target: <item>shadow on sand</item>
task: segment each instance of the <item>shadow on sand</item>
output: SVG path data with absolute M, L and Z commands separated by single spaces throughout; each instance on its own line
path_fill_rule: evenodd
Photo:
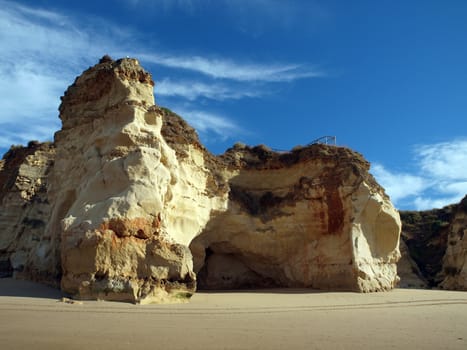
M 18 280 L 11 278 L 0 278 L 0 297 L 20 297 L 37 298 L 58 299 L 63 296 L 62 292 L 58 289 L 30 281 Z
M 59 299 L 67 295 L 58 289 L 53 288 L 45 285 L 29 281 L 22 280 L 18 280 L 11 278 L 0 278 L 0 297 L 17 297 Z M 203 289 L 196 291 L 196 294 L 202 294 L 206 295 L 213 294 L 282 294 L 292 295 L 319 294 L 337 292 L 330 290 L 322 290 L 302 288 L 259 288 L 255 289 L 218 290 L 207 290 Z M 340 292 L 356 293 L 357 292 L 341 290 Z
M 323 290 L 307 288 L 256 288 L 254 289 L 246 289 L 224 290 L 214 290 L 202 289 L 195 292 L 198 294 L 230 294 L 228 293 L 242 294 L 289 294 L 287 295 L 294 294 L 300 295 L 311 294 L 323 294 L 335 292 L 343 293 L 352 293 L 361 294 L 355 291 L 347 290 Z

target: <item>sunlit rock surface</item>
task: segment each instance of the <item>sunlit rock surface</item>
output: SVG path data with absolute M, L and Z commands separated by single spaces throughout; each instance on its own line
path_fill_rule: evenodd
M 398 250 L 400 227 L 399 215 L 383 192 L 368 172 L 369 165 L 360 155 L 345 148 L 321 145 L 314 145 L 283 153 L 276 153 L 263 146 L 253 148 L 237 145 L 221 157 L 228 169 L 229 198 L 226 210 L 210 220 L 203 232 L 190 245 L 194 258 L 194 266 L 201 288 L 216 289 L 230 289 L 246 287 L 306 287 L 330 290 L 378 291 L 392 289 L 397 282 L 396 263 L 400 255 Z
M 192 256 L 187 244 L 198 234 L 210 218 L 211 211 L 221 209 L 225 204 L 221 197 L 213 196 L 208 188 L 210 173 L 204 163 L 204 149 L 191 144 L 176 150 L 168 146 L 161 134 L 164 111 L 154 105 L 152 77 L 133 58 L 116 61 L 104 61 L 84 72 L 65 93 L 60 110 L 63 127 L 55 136 L 57 155 L 49 193 L 51 201 L 54 205 L 48 229 L 61 238 L 62 290 L 82 298 L 95 298 L 141 302 L 165 302 L 178 301 L 194 292 L 196 285 L 192 265 Z
M 40 189 L 48 208 L 41 210 L 41 233 L 29 249 L 38 251 L 28 269 L 47 267 L 43 275 L 60 282 L 62 290 L 79 298 L 117 300 L 143 303 L 185 301 L 198 288 L 217 289 L 255 287 L 303 287 L 329 290 L 378 291 L 392 289 L 398 282 L 396 264 L 399 257 L 400 216 L 382 189 L 369 173 L 369 164 L 361 155 L 346 148 L 316 144 L 280 153 L 272 151 L 265 146 L 251 147 L 238 144 L 221 156 L 213 156 L 201 145 L 193 128 L 172 112 L 154 105 L 152 77 L 133 59 L 113 60 L 105 56 L 98 64 L 85 71 L 66 91 L 60 107 L 61 130 L 56 133 L 52 155 L 34 178 L 48 185 Z M 8 271 L 14 270 L 12 257 L 18 250 L 9 243 L 19 230 L 25 238 L 35 235 L 22 218 L 34 208 L 30 199 L 19 204 L 2 221 L 0 236 L 2 263 Z M 2 179 L 2 205 L 15 206 L 4 199 L 15 191 L 10 170 Z M 0 174 L 5 174 L 9 158 L 3 161 Z

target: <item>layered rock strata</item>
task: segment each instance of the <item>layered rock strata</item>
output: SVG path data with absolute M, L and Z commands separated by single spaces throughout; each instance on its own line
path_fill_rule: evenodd
M 448 231 L 447 248 L 443 260 L 443 265 L 444 279 L 440 285 L 440 288 L 454 290 L 462 290 L 467 291 L 467 196 L 456 206 Z
M 401 257 L 397 264 L 397 270 L 400 281 L 398 287 L 405 288 L 424 289 L 428 287 L 429 283 L 423 275 L 418 266 L 411 256 L 408 248 L 404 240 L 402 238 L 400 241 L 400 249 Z
M 49 248 L 51 244 L 45 229 L 50 213 L 50 207 L 47 196 L 47 178 L 55 158 L 55 149 L 51 143 L 40 144 L 36 142 L 30 142 L 27 147 L 12 147 L 5 155 L 0 164 L 0 276 L 5 277 L 11 276 L 30 279 L 56 285 L 60 277 L 60 265 L 55 255 L 57 251 Z
M 190 245 L 194 258 L 194 266 L 197 273 L 200 287 L 211 289 L 230 289 L 261 286 L 304 287 L 331 290 L 378 291 L 392 289 L 397 282 L 396 263 L 399 258 L 398 250 L 400 226 L 399 217 L 381 188 L 368 173 L 369 165 L 360 155 L 345 148 L 320 145 L 314 145 L 284 153 L 276 153 L 263 146 L 253 148 L 238 145 L 222 156 L 229 172 L 229 192 L 228 209 L 210 220 L 203 232 Z
M 467 290 L 467 245 L 464 237 L 467 231 L 467 195 L 460 203 L 447 206 L 443 208 L 417 212 L 413 211 L 400 212 L 403 223 L 402 241 L 406 243 L 408 250 L 408 258 L 413 260 L 417 265 L 412 270 L 427 282 L 426 286 L 430 288 L 440 288 L 454 290 Z M 405 269 L 401 264 L 405 259 L 401 259 L 399 270 Z
M 57 155 L 49 193 L 50 201 L 54 203 L 48 228 L 54 236 L 61 236 L 62 290 L 82 298 L 97 298 L 138 302 L 166 302 L 177 301 L 194 292 L 196 284 L 192 266 L 192 256 L 187 244 L 197 235 L 209 220 L 211 211 L 224 208 L 225 200 L 211 195 L 208 187 L 210 174 L 204 165 L 204 150 L 190 144 L 183 151 L 187 154 L 184 158 L 167 144 L 161 134 L 163 111 L 154 105 L 152 77 L 132 58 L 116 61 L 105 60 L 83 73 L 67 91 L 62 99 L 60 116 L 64 127 L 55 136 Z
M 195 291 L 197 278 L 199 287 L 215 289 L 271 286 L 353 290 L 366 292 L 392 289 L 397 282 L 396 263 L 399 257 L 400 219 L 384 191 L 368 173 L 369 165 L 360 155 L 345 148 L 321 145 L 297 148 L 290 152 L 278 153 L 261 146 L 253 148 L 238 144 L 220 157 L 213 156 L 201 145 L 194 130 L 179 117 L 167 110 L 154 105 L 152 77 L 133 59 L 112 60 L 105 56 L 98 64 L 84 72 L 64 94 L 60 108 L 62 128 L 55 136 L 55 162 L 47 180 L 48 221 L 38 242 L 44 262 L 51 272 L 60 265 L 61 288 L 79 298 L 118 300 L 137 302 L 171 302 L 184 300 Z M 18 222 L 18 217 L 10 217 L 4 222 Z
M 407 250 L 401 249 L 405 256 L 399 261 L 399 271 L 412 271 L 427 283 L 425 287 L 431 288 L 436 287 L 442 282 L 445 276 L 443 269 L 443 258 L 446 252 L 449 227 L 455 205 L 451 205 L 441 209 L 436 209 L 424 211 L 401 211 L 400 214 L 403 223 L 401 237 L 402 244 L 407 247 Z M 410 279 L 413 277 L 405 276 Z M 411 266 L 403 266 L 407 264 Z

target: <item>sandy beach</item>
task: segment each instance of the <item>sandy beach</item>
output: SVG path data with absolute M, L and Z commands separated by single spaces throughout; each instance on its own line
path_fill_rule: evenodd
M 198 292 L 188 304 L 166 305 L 137 305 L 100 301 L 66 302 L 59 291 L 34 283 L 9 279 L 0 279 L 0 343 L 2 349 L 214 349 L 436 349 L 467 349 L 467 292 L 397 289 L 391 292 L 367 294 L 349 293 L 323 293 L 304 290 L 267 290 L 236 292 Z

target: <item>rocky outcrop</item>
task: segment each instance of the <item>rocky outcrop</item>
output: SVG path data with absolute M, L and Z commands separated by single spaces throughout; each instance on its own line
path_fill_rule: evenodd
M 443 265 L 444 279 L 440 285 L 440 288 L 454 290 L 467 290 L 467 195 L 455 208 L 448 232 L 447 247 L 443 260 Z
M 397 264 L 397 269 L 398 275 L 400 279 L 398 286 L 402 288 L 409 288 L 424 289 L 428 287 L 429 283 L 424 277 L 417 264 L 412 258 L 410 254 L 409 250 L 404 240 L 402 238 L 400 241 L 400 249 L 401 257 Z
M 400 271 L 408 269 L 402 265 L 408 260 L 415 261 L 417 269 L 414 271 L 419 271 L 421 275 L 420 277 L 427 282 L 426 288 L 437 287 L 440 282 L 444 279 L 444 275 L 442 266 L 442 262 L 447 246 L 448 228 L 452 217 L 452 213 L 454 206 L 448 206 L 441 209 L 436 209 L 425 211 L 401 211 L 400 214 L 403 225 L 402 228 L 401 239 L 407 247 L 408 257 L 400 260 Z
M 51 143 L 40 144 L 36 142 L 30 142 L 27 147 L 12 147 L 5 155 L 0 165 L 0 276 L 6 277 L 14 275 L 19 278 L 26 278 L 56 285 L 60 277 L 60 267 L 55 259 L 47 255 L 43 244 L 38 243 L 44 240 L 45 228 L 50 212 L 50 207 L 47 197 L 47 176 L 53 165 L 55 150 Z
M 204 164 L 204 149 L 195 143 L 178 142 L 177 149 L 171 149 L 161 134 L 164 112 L 154 105 L 152 77 L 133 58 L 116 61 L 104 61 L 84 72 L 65 93 L 60 110 L 63 127 L 55 136 L 57 155 L 49 193 L 50 201 L 54 204 L 48 228 L 54 236 L 61 236 L 62 290 L 82 298 L 98 298 L 139 302 L 166 302 L 175 301 L 194 292 L 196 285 L 192 267 L 192 256 L 187 244 L 203 229 L 210 217 L 211 211 L 224 208 L 225 200 L 212 195 L 209 187 L 211 174 Z
M 427 280 L 427 287 L 457 290 L 467 290 L 467 245 L 464 238 L 467 227 L 467 196 L 460 203 L 447 206 L 443 208 L 419 212 L 413 211 L 401 212 L 401 218 L 403 222 L 402 241 L 407 244 L 409 259 L 413 259 L 416 264 L 414 271 L 421 276 L 421 280 Z M 399 270 L 403 271 L 404 257 L 399 263 Z
M 134 302 L 176 302 L 186 300 L 198 287 L 213 289 L 274 286 L 353 290 L 365 292 L 392 289 L 397 282 L 396 263 L 399 258 L 400 218 L 382 189 L 368 172 L 369 164 L 357 153 L 342 147 L 313 145 L 278 154 L 263 146 L 249 147 L 238 144 L 220 157 L 213 156 L 200 143 L 194 130 L 179 117 L 168 110 L 154 105 L 152 77 L 133 59 L 113 60 L 105 56 L 97 65 L 88 69 L 66 91 L 59 110 L 63 128 L 55 135 L 53 164 L 47 162 L 40 183 L 47 181 L 47 210 L 42 210 L 41 222 L 45 222 L 33 248 L 40 251 L 32 265 L 60 282 L 62 290 L 79 298 L 122 300 Z M 4 220 L 8 223 L 0 239 L 3 243 L 15 229 L 31 235 L 21 218 L 27 210 L 15 210 L 15 214 Z M 16 249 L 3 249 L 12 256 Z M 7 169 L 8 158 L 2 168 Z
M 352 290 L 365 292 L 392 289 L 397 281 L 396 264 L 399 257 L 398 249 L 400 226 L 399 217 L 382 190 L 368 173 L 369 165 L 360 155 L 345 148 L 321 145 L 314 145 L 284 153 L 276 153 L 263 146 L 253 148 L 238 145 L 222 156 L 229 172 L 229 194 L 228 209 L 210 220 L 206 228 L 190 245 L 194 258 L 194 266 L 201 288 L 216 289 L 231 289 L 255 286 L 307 287 L 330 290 Z

